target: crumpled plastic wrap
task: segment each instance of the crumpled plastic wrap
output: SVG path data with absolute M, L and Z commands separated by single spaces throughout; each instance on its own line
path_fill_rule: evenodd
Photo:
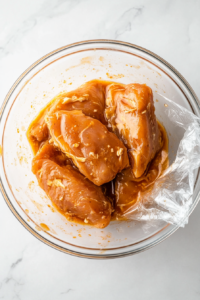
M 164 112 L 176 131 L 177 126 L 183 128 L 183 136 L 180 142 L 174 162 L 169 167 L 155 183 L 151 192 L 147 193 L 133 210 L 128 212 L 125 216 L 129 219 L 144 221 L 151 221 L 153 227 L 155 223 L 154 220 L 162 220 L 172 224 L 184 227 L 188 222 L 189 212 L 194 201 L 193 194 L 197 171 L 200 165 L 200 118 L 172 101 L 164 97 L 165 102 L 167 107 Z

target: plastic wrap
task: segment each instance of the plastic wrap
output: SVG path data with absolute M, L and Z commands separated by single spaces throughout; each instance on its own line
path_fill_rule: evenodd
M 191 206 L 194 200 L 193 198 L 193 194 L 197 172 L 200 165 L 200 119 L 195 115 L 184 108 L 176 104 L 164 96 L 166 109 L 164 111 L 169 123 L 170 121 L 176 131 L 177 126 L 183 130 L 183 136 L 179 144 L 175 159 L 174 161 L 158 180 L 154 184 L 153 188 L 150 192 L 145 194 L 132 211 L 127 212 L 125 216 L 129 219 L 144 221 L 152 221 L 148 224 L 156 225 L 152 220 L 163 220 L 169 223 L 183 227 L 188 223 L 188 219 Z

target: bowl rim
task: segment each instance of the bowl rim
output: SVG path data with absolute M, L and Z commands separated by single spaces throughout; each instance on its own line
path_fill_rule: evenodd
M 0 123 L 2 118 L 2 117 L 9 100 L 15 89 L 31 70 L 39 64 L 47 59 L 53 55 L 62 51 L 79 46 L 87 45 L 91 45 L 96 43 L 103 44 L 119 45 L 138 50 L 151 56 L 163 64 L 175 74 L 181 81 L 189 91 L 196 103 L 200 112 L 200 102 L 196 94 L 190 85 L 184 77 L 170 64 L 165 60 L 156 54 L 144 48 L 137 45 L 122 41 L 113 40 L 107 39 L 94 39 L 92 40 L 86 40 L 70 44 L 59 48 L 50 52 L 42 57 L 36 61 L 21 74 L 11 87 L 6 96 L 0 109 Z M 72 250 L 67 249 L 61 246 L 56 245 L 53 241 L 49 241 L 34 230 L 26 223 L 16 210 L 10 201 L 0 177 L 0 189 L 4 199 L 11 211 L 22 225 L 33 235 L 38 239 L 53 248 L 65 253 L 75 256 L 87 258 L 103 259 L 107 259 L 123 257 L 142 252 L 149 249 L 163 241 L 175 232 L 179 227 L 178 225 L 174 226 L 169 232 L 162 236 L 152 243 L 141 248 L 136 250 L 124 251 L 123 253 L 111 254 L 87 254 Z M 200 199 L 200 195 L 197 195 L 196 199 L 189 211 L 188 216 L 192 213 Z

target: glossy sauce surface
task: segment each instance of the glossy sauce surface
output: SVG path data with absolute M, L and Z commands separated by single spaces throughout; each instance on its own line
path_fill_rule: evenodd
M 142 200 L 144 195 L 152 190 L 154 182 L 156 181 L 169 166 L 168 153 L 168 141 L 167 134 L 163 126 L 158 123 L 161 133 L 162 143 L 162 147 L 153 160 L 149 164 L 148 168 L 147 168 L 145 173 L 140 178 L 136 178 L 133 173 L 130 167 L 118 174 L 115 180 L 115 216 L 122 216 L 127 213 L 134 210 L 137 206 L 138 202 Z
M 64 92 L 59 94 L 53 98 L 53 100 L 48 103 L 46 107 L 42 109 L 37 116 L 31 123 L 27 131 L 27 137 L 32 148 L 34 154 L 36 154 L 42 142 L 46 141 L 50 137 L 47 125 L 45 121 L 45 118 L 47 114 L 56 112 L 62 110 L 70 111 L 75 110 L 80 110 L 86 115 L 98 120 L 104 124 L 108 124 L 104 116 L 105 102 L 105 94 L 106 86 L 113 83 L 109 81 L 93 80 L 84 84 L 75 90 L 68 92 Z
M 129 162 L 126 148 L 116 135 L 108 131 L 108 129 L 100 121 L 84 115 L 81 111 L 73 110 L 75 111 L 59 111 L 46 117 L 46 122 L 52 138 L 52 140 L 57 147 L 70 158 L 77 167 L 81 173 L 85 175 L 92 182 L 99 186 L 114 179 L 120 171 L 129 166 Z
M 98 228 L 105 228 L 109 223 L 111 218 L 112 206 L 109 200 L 104 195 L 101 188 L 95 185 L 81 174 L 78 170 L 73 167 L 67 159 L 64 161 L 59 157 L 58 150 L 53 145 L 45 144 L 34 158 L 32 165 L 32 171 L 36 176 L 40 187 L 45 191 L 47 195 L 58 208 L 65 214 L 68 219 L 75 217 L 85 222 Z M 53 152 L 55 152 L 55 158 L 51 160 Z
M 160 132 L 157 124 L 154 107 L 152 90 L 144 84 L 130 84 L 126 85 L 113 83 L 107 87 L 106 96 L 106 105 L 105 114 L 108 121 L 108 127 L 112 129 L 116 134 L 123 141 L 127 148 L 133 173 L 136 178 L 140 178 L 145 171 L 149 163 L 162 146 Z
M 152 189 L 153 184 L 168 166 L 168 143 L 166 131 L 156 120 L 152 91 L 147 85 L 137 84 L 131 84 L 127 85 L 99 80 L 93 80 L 72 91 L 59 94 L 40 112 L 30 125 L 27 131 L 27 137 L 35 156 L 32 165 L 32 171 L 36 175 L 39 185 L 46 193 L 58 210 L 70 220 L 92 225 L 99 228 L 107 226 L 112 218 L 123 219 L 124 214 L 135 209 L 134 208 L 144 195 Z

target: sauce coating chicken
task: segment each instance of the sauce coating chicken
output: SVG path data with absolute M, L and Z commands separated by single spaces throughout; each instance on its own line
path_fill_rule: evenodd
M 112 207 L 110 202 L 104 195 L 100 187 L 95 186 L 94 184 L 87 179 L 77 170 L 70 165 L 68 159 L 64 160 L 60 155 L 59 150 L 52 145 L 48 144 L 45 144 L 34 158 L 32 164 L 32 172 L 36 175 L 39 185 L 46 193 L 55 205 L 69 218 L 73 219 L 74 217 L 98 228 L 104 228 L 109 224 L 111 217 Z
M 48 115 L 45 119 L 47 123 L 52 139 L 51 139 L 57 147 L 69 157 L 77 167 L 81 173 L 85 175 L 92 182 L 99 186 L 114 179 L 117 173 L 129 166 L 129 162 L 126 148 L 116 135 L 108 131 L 108 129 L 100 121 L 84 115 L 81 111 L 73 110 L 75 111 L 61 111 Z
M 68 110 L 66 111 L 78 110 L 82 111 L 86 116 L 92 117 L 98 120 L 104 124 L 107 124 L 104 116 L 105 102 L 105 87 L 112 82 L 106 81 L 93 80 L 84 84 L 75 90 L 69 92 L 65 92 L 61 93 L 54 98 L 47 105 L 38 115 L 33 121 L 30 125 L 27 131 L 27 137 L 35 155 L 39 148 L 41 143 L 45 141 L 49 138 L 49 133 L 45 119 L 46 115 L 60 110 Z
M 32 170 L 35 175 L 35 171 L 36 172 L 34 168 L 36 167 L 37 169 L 37 162 L 42 159 L 47 159 L 51 160 L 56 163 L 60 166 L 73 165 L 73 164 L 70 158 L 69 158 L 58 148 L 51 144 L 47 141 L 46 143 L 45 141 L 37 153 L 37 155 L 33 158 L 32 163 Z
M 107 87 L 106 100 L 106 106 L 105 113 L 108 123 L 108 128 L 111 128 L 116 135 L 120 138 L 127 147 L 131 165 L 135 178 L 141 177 L 145 171 L 149 163 L 162 146 L 160 132 L 157 124 L 154 107 L 152 90 L 144 84 L 130 84 L 126 85 L 114 83 Z
M 99 228 L 107 227 L 111 219 L 122 218 L 134 210 L 138 203 L 153 188 L 154 183 L 168 166 L 168 142 L 165 130 L 156 120 L 152 90 L 144 84 L 122 84 L 99 80 L 91 80 L 73 91 L 60 93 L 51 101 L 42 110 L 30 125 L 27 131 L 27 137 L 35 156 L 32 162 L 32 171 L 36 176 L 39 184 L 61 213 L 65 215 L 71 221 L 81 221 Z M 114 206 L 116 211 L 112 214 Z
M 137 206 L 138 202 L 142 200 L 144 194 L 152 190 L 154 182 L 158 179 L 167 168 L 169 163 L 168 158 L 168 141 L 166 132 L 164 128 L 161 124 L 158 124 L 161 132 L 162 143 L 162 147 L 154 159 L 153 159 L 145 173 L 140 178 L 136 178 L 133 174 L 131 167 L 125 170 L 118 174 L 115 180 L 115 213 L 120 216 L 122 216 L 129 212 L 133 212 Z

